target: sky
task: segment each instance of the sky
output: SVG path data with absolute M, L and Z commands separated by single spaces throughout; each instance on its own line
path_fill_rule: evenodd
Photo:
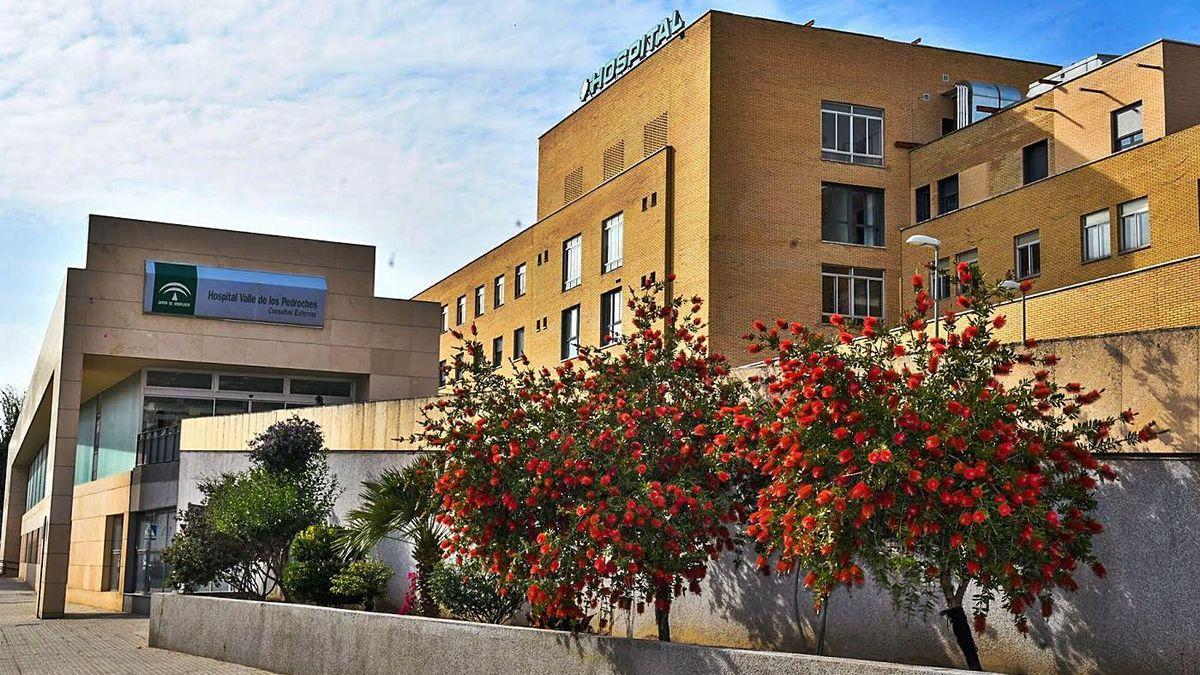
M 1094 53 L 1124 53 L 1163 36 L 1200 43 L 1200 13 L 1187 1 L 1147 0 L 1131 12 L 1129 2 L 996 0 L 988 3 L 879 0 L 680 2 L 613 1 L 479 2 L 244 0 L 3 0 L 0 4 L 0 335 L 8 346 L 0 363 L 0 383 L 25 387 L 67 266 L 83 267 L 88 213 L 371 244 L 378 249 L 376 295 L 408 298 L 534 221 L 538 136 L 577 107 L 579 84 L 587 74 L 676 8 L 689 23 L 710 8 L 872 34 L 900 40 L 1064 64 Z

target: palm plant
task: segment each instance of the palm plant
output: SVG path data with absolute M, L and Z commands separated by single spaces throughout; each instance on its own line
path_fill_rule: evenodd
M 437 504 L 433 489 L 437 466 L 435 455 L 426 453 L 410 464 L 400 469 L 387 469 L 376 478 L 364 481 L 359 506 L 348 514 L 342 544 L 345 550 L 364 554 L 384 540 L 399 541 L 410 545 L 417 572 L 417 612 L 424 616 L 437 616 L 438 609 L 429 590 L 429 581 L 442 556 L 443 527 L 435 521 Z

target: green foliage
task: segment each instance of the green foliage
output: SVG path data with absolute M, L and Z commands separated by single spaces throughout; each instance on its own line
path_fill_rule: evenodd
M 435 520 L 437 505 L 432 486 L 440 468 L 440 455 L 431 453 L 420 456 L 416 461 L 401 469 L 386 470 L 377 478 L 363 482 L 364 489 L 360 494 L 360 506 L 348 514 L 343 543 L 348 551 L 363 555 L 386 538 L 410 544 L 416 565 L 418 612 L 426 616 L 437 615 L 437 606 L 432 600 L 427 585 L 430 574 L 441 558 L 444 529 Z
M 368 611 L 373 611 L 379 601 L 387 598 L 387 586 L 394 573 L 390 566 L 380 560 L 360 559 L 351 562 L 333 578 L 331 588 L 333 592 L 362 603 Z
M 22 393 L 10 386 L 4 386 L 0 391 L 0 467 L 7 467 L 7 460 L 8 446 L 12 438 L 19 417 L 24 396 Z M 0 496 L 4 495 L 5 489 L 4 480 L 0 478 Z
M 172 568 L 169 579 L 185 591 L 216 582 L 228 583 L 236 592 L 263 599 L 282 584 L 286 596 L 288 589 L 282 578 L 292 540 L 305 529 L 328 520 L 338 489 L 326 463 L 319 430 L 309 421 L 292 418 L 271 426 L 254 440 L 250 469 L 203 482 L 200 486 L 204 499 L 201 505 L 189 505 L 180 515 L 180 531 L 163 555 Z M 311 450 L 315 438 L 318 451 Z
M 501 593 L 500 577 L 486 570 L 478 562 L 469 561 L 462 565 L 440 564 L 434 569 L 429 582 L 429 588 L 435 601 L 455 618 L 484 623 L 507 624 L 522 604 L 523 598 L 520 593 Z
M 326 525 L 313 525 L 296 535 L 290 546 L 289 557 L 283 572 L 283 582 L 289 593 L 291 599 L 297 602 L 330 606 L 335 606 L 353 603 L 358 599 L 332 591 L 333 579 L 354 561 L 346 557 L 338 543 L 343 528 Z

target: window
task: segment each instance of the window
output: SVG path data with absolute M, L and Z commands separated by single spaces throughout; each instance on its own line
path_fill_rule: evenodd
M 238 375 L 220 375 L 218 389 L 224 391 L 271 393 L 284 393 L 284 378 Z
M 1143 127 L 1142 102 L 1140 101 L 1115 111 L 1112 114 L 1112 122 L 1113 152 L 1115 152 L 1139 145 L 1143 142 Z
M 525 327 L 521 327 L 514 330 L 513 335 L 513 359 L 520 359 L 525 353 Z
M 919 223 L 924 222 L 929 220 L 931 216 L 931 197 L 929 184 L 916 188 L 914 196 L 915 208 L 915 222 Z
M 448 305 L 441 305 L 441 332 L 446 333 L 449 328 L 449 322 Z
M 520 263 L 515 269 L 514 292 L 514 297 L 518 298 L 524 296 L 526 293 L 527 275 L 527 265 L 524 263 Z
M 873 246 L 884 246 L 884 191 L 880 189 L 830 183 L 822 183 L 822 240 L 827 241 Z
M 1022 279 L 1038 275 L 1041 271 L 1040 260 L 1040 232 L 1036 230 L 1015 237 L 1015 270 L 1017 279 Z
M 622 336 L 622 289 L 618 287 L 601 295 L 600 308 L 601 324 L 600 343 L 602 347 L 618 343 Z
M 1023 148 L 1023 183 L 1027 184 L 1048 177 L 1048 140 L 1042 140 Z
M 582 240 L 581 235 L 577 235 L 563 242 L 563 260 L 562 264 L 563 276 L 563 290 L 565 291 L 580 285 L 582 272 Z
M 577 357 L 579 353 L 579 329 L 580 307 L 576 305 L 562 311 L 561 338 L 561 358 L 565 360 Z
M 505 301 L 505 275 L 500 275 L 495 278 L 493 284 L 493 298 L 494 308 L 498 308 L 504 305 Z
M 146 376 L 146 386 L 208 390 L 212 390 L 212 373 L 180 372 L 158 371 L 147 371 Z
M 883 318 L 883 270 L 827 265 L 822 265 L 822 285 L 823 305 L 822 320 L 827 322 L 833 314 L 840 314 L 846 317 L 860 319 L 869 316 Z
M 120 590 L 120 585 L 122 566 L 121 566 L 124 533 L 123 528 L 123 514 L 107 515 L 105 525 L 105 538 L 106 546 L 104 552 L 104 567 L 105 573 L 102 579 L 101 591 L 115 591 Z
M 1109 257 L 1111 253 L 1110 222 L 1109 210 L 1105 209 L 1083 216 L 1082 221 L 1082 255 L 1084 263 Z
M 458 297 L 456 305 L 456 325 L 462 326 L 465 321 L 467 310 L 466 295 Z
M 601 249 L 602 273 L 606 273 L 621 267 L 623 263 L 623 213 L 618 213 L 604 221 L 602 226 Z
M 1121 252 L 1126 252 L 1150 246 L 1150 226 L 1148 208 L 1148 198 L 1144 197 L 1124 203 L 1119 206 L 1120 221 L 1119 242 Z
M 942 118 L 941 123 L 941 135 L 943 136 L 953 132 L 957 129 L 957 120 L 954 118 Z
M 502 364 L 504 356 L 504 340 L 503 336 L 498 336 L 492 340 L 492 359 L 491 361 L 493 368 L 499 368 Z
M 315 380 L 294 378 L 290 380 L 289 393 L 294 394 L 316 396 L 348 398 L 352 397 L 352 382 L 345 380 Z
M 485 287 L 481 285 L 476 288 L 474 294 L 474 315 L 477 317 L 483 315 L 485 311 L 486 297 Z
M 447 379 L 447 370 L 448 368 L 446 359 L 439 361 L 438 380 L 438 386 L 441 387 L 445 386 Z
M 822 159 L 875 166 L 883 166 L 883 110 L 878 108 L 831 102 L 822 102 Z
M 44 444 L 31 463 L 27 470 L 26 487 L 25 510 L 27 511 L 40 502 L 45 496 L 46 477 L 48 454 L 48 444 Z
M 939 215 L 959 209 L 959 185 L 958 174 L 953 175 L 939 180 L 937 184 L 938 196 L 938 211 Z
M 936 279 L 930 279 L 930 287 L 934 289 L 934 295 L 935 299 L 940 300 L 948 299 L 951 294 L 952 277 L 954 276 L 951 269 L 949 257 L 943 257 L 938 261 L 937 268 L 937 275 Z

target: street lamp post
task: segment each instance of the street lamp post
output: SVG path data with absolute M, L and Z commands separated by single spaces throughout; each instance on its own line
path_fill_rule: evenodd
M 1010 279 L 1000 283 L 1000 287 L 1006 290 L 1020 292 L 1021 296 L 1022 310 L 1022 343 L 1027 342 L 1027 313 L 1026 294 L 1020 283 Z
M 932 247 L 934 252 L 933 263 L 931 269 L 931 283 L 934 301 L 934 313 L 935 337 L 940 336 L 940 293 L 939 282 L 940 240 L 924 235 L 913 235 L 907 238 L 906 243 L 911 245 L 926 246 Z

